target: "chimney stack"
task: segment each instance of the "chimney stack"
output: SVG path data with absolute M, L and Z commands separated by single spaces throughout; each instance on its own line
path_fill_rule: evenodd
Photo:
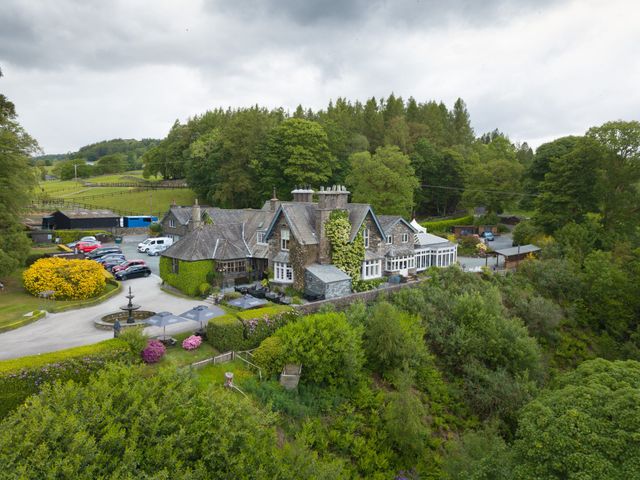
M 276 189 L 274 185 L 273 189 L 273 193 L 272 197 L 269 202 L 270 202 L 270 211 L 275 212 L 278 208 L 280 204 L 280 202 L 277 197 L 276 194 Z
M 194 205 L 192 207 L 191 224 L 191 228 L 194 229 L 198 227 L 202 224 L 201 219 L 201 210 L 196 197 Z
M 293 198 L 293 202 L 309 203 L 313 202 L 313 196 L 314 190 L 308 187 L 304 188 L 300 187 L 300 188 L 296 187 L 291 193 Z
M 320 187 L 318 193 L 318 203 L 315 212 L 315 227 L 319 243 L 319 263 L 323 264 L 327 264 L 331 262 L 330 249 L 330 243 L 326 237 L 324 226 L 330 215 L 333 210 L 346 210 L 350 193 L 345 186 L 339 185 L 334 185 L 331 187 Z

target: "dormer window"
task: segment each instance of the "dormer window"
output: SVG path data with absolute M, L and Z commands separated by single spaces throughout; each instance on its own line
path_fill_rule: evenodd
M 281 250 L 284 251 L 289 251 L 290 231 L 287 229 L 282 229 L 281 232 Z
M 402 236 L 402 243 L 408 243 L 409 239 L 409 234 L 405 233 L 403 233 Z
M 169 220 L 169 225 L 171 228 L 175 228 L 175 221 L 173 218 Z
M 367 248 L 369 248 L 370 238 L 370 230 L 365 228 L 363 231 L 363 236 L 365 250 Z
M 393 235 L 387 235 L 386 238 L 386 244 L 391 245 L 389 244 L 393 244 Z
M 266 244 L 265 240 L 265 236 L 266 232 L 264 231 L 258 231 L 257 234 L 257 240 L 256 240 L 258 244 Z

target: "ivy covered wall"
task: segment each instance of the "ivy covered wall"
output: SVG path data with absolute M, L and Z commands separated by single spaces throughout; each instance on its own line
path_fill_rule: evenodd
M 349 242 L 351 227 L 348 216 L 348 212 L 341 210 L 333 210 L 325 224 L 325 233 L 331 244 L 331 254 L 332 264 L 344 271 L 351 277 L 353 286 L 360 281 L 361 275 L 362 262 L 364 261 L 365 253 L 362 228 L 360 229 L 353 242 Z
M 179 260 L 178 273 L 172 273 L 172 259 L 164 256 L 160 258 L 160 277 L 168 284 L 180 290 L 187 295 L 195 296 L 199 294 L 199 286 L 203 283 L 208 283 L 207 278 L 208 275 L 213 275 L 215 271 L 215 262 L 212 260 L 204 260 L 191 262 Z

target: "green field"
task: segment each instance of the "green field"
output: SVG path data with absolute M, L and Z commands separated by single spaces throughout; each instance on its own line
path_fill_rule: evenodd
M 82 185 L 82 181 L 57 181 L 41 182 L 37 188 L 36 197 L 46 197 L 50 199 L 60 199 L 81 204 L 85 204 L 89 207 L 112 209 L 125 214 L 155 215 L 162 218 L 174 200 L 177 205 L 192 205 L 195 199 L 195 194 L 189 189 L 161 189 L 137 191 L 135 187 L 94 187 Z M 141 170 L 122 174 L 97 176 L 84 180 L 95 183 L 128 183 L 143 180 Z M 161 180 L 151 178 L 151 182 Z

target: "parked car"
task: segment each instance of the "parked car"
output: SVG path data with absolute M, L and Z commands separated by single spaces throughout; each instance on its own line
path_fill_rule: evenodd
M 115 278 L 120 281 L 139 277 L 147 277 L 151 274 L 151 270 L 147 266 L 139 265 L 135 265 L 120 271 L 115 274 Z
M 132 266 L 136 265 L 147 266 L 145 261 L 141 259 L 133 259 L 135 260 L 130 260 L 122 263 L 113 267 L 112 271 L 114 274 L 118 272 L 126 269 Z
M 121 263 L 127 260 L 124 254 L 107 254 L 94 260 L 104 265 L 104 264 L 108 262 L 112 262 L 115 260 L 120 260 L 120 264 Z
M 96 249 L 86 256 L 91 259 L 96 259 L 109 254 L 122 254 L 122 250 L 118 247 L 112 246 L 105 247 L 101 247 Z
M 75 245 L 74 249 L 78 252 L 81 252 L 86 254 L 91 252 L 101 247 L 101 243 L 99 242 L 79 242 Z
M 102 263 L 103 267 L 108 271 L 113 272 L 113 268 L 117 266 L 121 265 L 127 262 L 125 258 L 114 258 L 109 260 Z
M 161 252 L 165 251 L 171 245 L 164 244 L 160 244 L 162 245 L 156 245 L 150 246 L 147 250 L 147 255 L 152 256 L 159 256 Z
M 154 238 L 149 238 L 138 244 L 137 249 L 139 252 L 143 253 L 147 252 L 150 247 L 164 245 L 169 246 L 173 244 L 173 239 L 169 237 L 156 237 Z
M 66 244 L 67 247 L 74 249 L 76 245 L 80 242 L 97 242 L 97 240 L 95 236 L 85 236 L 76 241 Z
M 495 238 L 492 232 L 488 231 L 486 231 L 479 235 L 487 241 L 494 241 Z

